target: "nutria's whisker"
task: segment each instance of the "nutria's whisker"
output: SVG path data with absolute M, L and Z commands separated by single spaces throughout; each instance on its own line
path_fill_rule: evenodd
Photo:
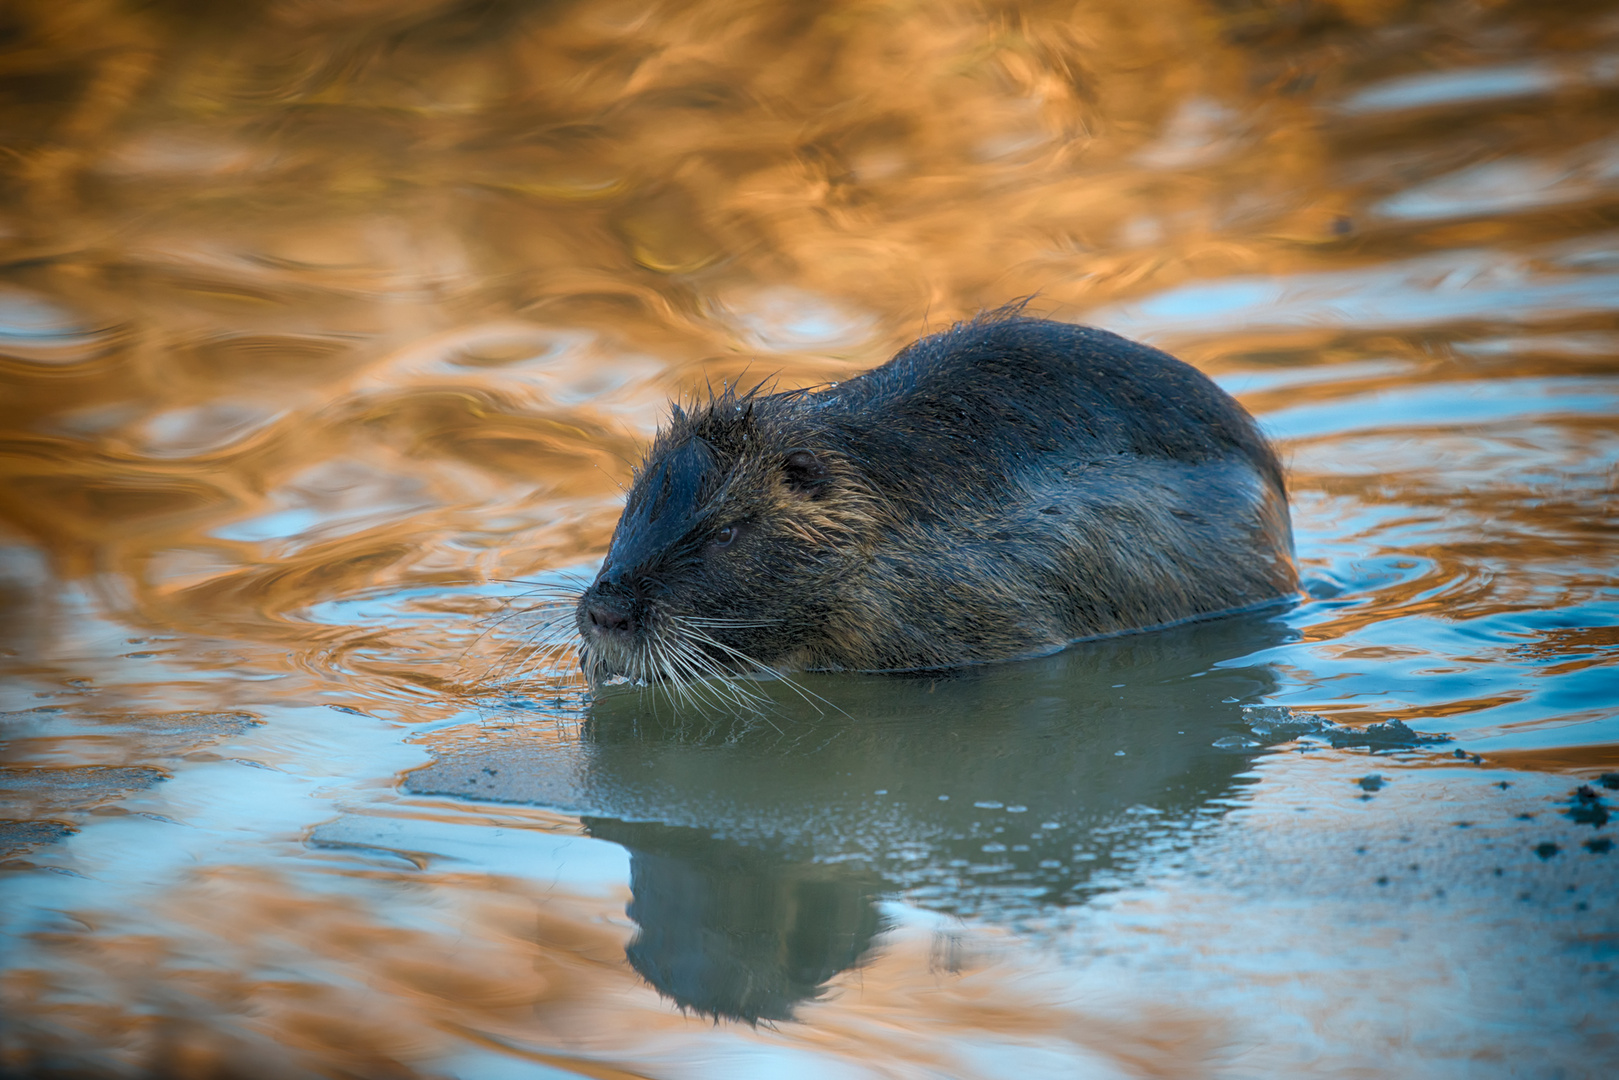
M 682 670 L 688 677 L 691 689 L 695 692 L 715 694 L 715 704 L 723 704 L 718 695 L 725 694 L 736 707 L 745 707 L 754 712 L 760 712 L 763 706 L 768 704 L 768 698 L 738 685 L 713 658 L 693 647 L 693 641 L 689 639 L 681 642 L 677 654 Z
M 483 582 L 520 585 L 538 587 L 553 587 L 555 582 L 538 580 L 495 577 L 479 579 Z M 589 585 L 589 578 L 585 575 L 570 571 L 553 571 L 552 576 L 564 584 L 579 583 L 581 590 Z
M 656 663 L 658 679 L 653 685 L 664 688 L 671 698 L 671 704 L 683 704 L 689 697 L 688 680 L 682 677 L 682 659 L 673 642 L 665 639 L 652 642 L 652 650 Z
M 671 705 L 678 710 L 691 704 L 695 695 L 690 685 L 693 680 L 683 677 L 686 667 L 677 651 L 670 648 L 671 642 L 659 642 L 656 648 L 662 678 L 655 686 L 663 689 L 670 699 Z
M 685 675 L 684 688 L 694 703 L 714 708 L 733 715 L 739 710 L 754 712 L 757 706 L 738 695 L 732 687 L 703 668 L 701 658 L 689 650 L 681 650 L 680 664 Z
M 555 667 L 554 660 L 565 646 L 561 643 L 540 643 L 522 650 L 515 655 L 509 658 L 496 669 L 496 678 L 503 679 L 519 676 L 531 670 L 536 671 Z
M 750 666 L 755 672 L 762 673 L 768 672 L 777 676 L 778 680 L 799 696 L 820 714 L 821 710 L 815 705 L 816 700 L 845 715 L 843 710 L 823 697 L 798 685 L 784 672 L 771 668 L 748 655 L 715 639 L 711 636 L 691 627 L 688 634 L 694 640 L 721 650 L 734 659 Z M 684 626 L 690 625 L 683 617 L 677 617 L 672 621 L 677 621 Z
M 745 715 L 760 719 L 779 732 L 781 728 L 769 719 L 769 699 L 745 690 L 715 668 L 712 675 L 694 682 L 692 686 L 710 695 L 716 706 L 734 716 Z
M 584 591 L 584 587 L 560 586 L 545 584 L 501 597 L 497 611 L 506 609 L 521 601 L 538 598 L 535 606 L 564 605 L 571 607 L 576 606 Z
M 647 685 L 650 689 L 649 698 L 655 720 L 658 715 L 657 688 L 661 680 L 655 677 L 666 663 L 660 642 L 653 640 L 646 643 L 646 647 L 631 658 L 629 676 L 635 685 Z
M 555 640 L 565 640 L 576 635 L 572 625 L 571 612 L 550 612 L 537 617 L 535 621 L 520 630 L 521 637 L 525 645 Z
M 506 594 L 500 598 L 504 604 L 535 596 L 545 596 L 553 598 L 557 602 L 565 602 L 577 599 L 582 593 L 583 589 L 570 586 L 561 586 L 545 583 L 516 583 L 520 584 L 531 584 L 533 586 L 520 592 Z
M 723 705 L 726 698 L 737 707 L 749 706 L 756 708 L 765 703 L 763 698 L 738 686 L 710 659 L 684 643 L 677 655 L 679 664 L 690 692 L 713 695 L 715 705 Z
M 519 615 L 540 614 L 534 624 L 527 628 L 520 643 L 489 670 L 490 676 L 502 679 L 528 668 L 546 666 L 570 648 L 577 649 L 581 643 L 574 626 L 574 610 L 556 605 L 545 606 L 512 613 L 498 620 L 503 623 Z M 492 625 L 474 640 L 473 645 L 498 628 Z
M 530 647 L 523 663 L 529 666 L 548 666 L 556 659 L 566 652 L 575 647 L 575 643 L 567 638 L 555 640 L 544 640 L 536 642 Z
M 677 709 L 688 709 L 701 704 L 704 696 L 713 693 L 713 689 L 704 682 L 702 673 L 694 664 L 692 655 L 681 641 L 670 639 L 659 641 L 658 650 L 663 678 L 657 686 L 663 690 Z M 721 704 L 716 696 L 715 704 Z
M 530 642 L 542 634 L 547 634 L 560 629 L 568 629 L 573 621 L 572 610 L 546 613 L 541 620 L 524 627 L 521 631 Z M 536 609 L 529 609 L 519 612 L 513 612 L 500 618 L 482 632 L 470 645 L 475 645 L 486 636 L 501 628 L 501 625 L 522 616 L 535 614 Z
M 572 621 L 578 600 L 578 593 L 542 602 L 529 607 L 507 611 L 514 602 L 523 597 L 513 597 L 505 599 L 496 613 L 485 617 L 486 626 L 464 649 L 459 659 L 464 661 L 469 652 L 486 637 L 510 620 L 542 611 L 548 620 L 540 625 L 546 628 Z

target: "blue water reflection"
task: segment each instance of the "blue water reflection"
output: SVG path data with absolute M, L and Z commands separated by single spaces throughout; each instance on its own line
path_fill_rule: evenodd
M 13 5 L 0 46 L 0 183 L 0 879 L 0 1073 L 22 1076 L 795 1077 L 1605 1076 L 1614 1055 L 1619 803 L 1619 171 L 1612 128 L 1619 27 L 1602 5 L 1146 4 L 635 6 L 319 1 L 247 5 Z M 758 710 L 621 685 L 587 693 L 565 641 L 572 596 L 599 566 L 635 462 L 670 402 L 745 379 L 800 387 L 849 378 L 928 330 L 1023 296 L 1033 310 L 1149 339 L 1205 370 L 1253 411 L 1286 462 L 1303 590 L 1292 608 L 1096 643 L 1027 663 L 910 678 L 809 675 L 747 683 Z

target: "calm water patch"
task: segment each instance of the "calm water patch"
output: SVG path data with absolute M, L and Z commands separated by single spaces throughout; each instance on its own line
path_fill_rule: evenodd
M 1611 13 L 1508 4 L 1324 16 L 1160 4 L 1022 5 L 1013 21 L 975 7 L 562 9 L 435 0 L 403 10 L 277 3 L 226 20 L 122 8 L 65 30 L 45 8 L 23 9 L 9 43 L 0 296 L 0 1071 L 12 1075 L 622 1077 L 1594 1076 L 1608 1067 L 1614 1037 L 1619 805 L 1619 427 L 1619 242 L 1611 119 L 1619 38 Z M 633 465 L 671 400 L 744 379 L 807 387 L 865 371 L 924 331 L 1025 296 L 1033 309 L 1151 340 L 1204 369 L 1253 410 L 1287 463 L 1303 592 L 1293 607 L 1090 643 L 1021 664 L 901 677 L 808 675 L 749 681 L 757 709 L 623 685 L 586 693 L 564 642 L 574 594 L 600 563 Z

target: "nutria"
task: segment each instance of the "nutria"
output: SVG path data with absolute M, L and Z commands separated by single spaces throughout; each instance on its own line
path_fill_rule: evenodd
M 575 607 L 582 666 L 593 684 L 614 675 L 655 683 L 766 669 L 888 672 L 957 667 L 1047 654 L 1080 640 L 1167 625 L 1287 600 L 1297 589 L 1284 482 L 1276 456 L 1244 409 L 1199 371 L 1167 354 L 1102 330 L 1035 318 L 1013 311 L 986 315 L 910 344 L 886 364 L 842 383 L 777 393 L 728 389 L 687 410 L 677 406 L 636 474 L 602 569 Z

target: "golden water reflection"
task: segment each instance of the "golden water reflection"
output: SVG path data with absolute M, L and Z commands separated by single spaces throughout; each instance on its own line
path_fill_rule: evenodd
M 0 1069 L 23 1075 L 505 1075 L 514 1062 L 591 1076 L 926 1075 L 1416 1075 L 1534 1060 L 1579 1076 L 1612 1045 L 1610 915 L 1616 856 L 1571 787 L 1615 768 L 1619 471 L 1619 10 L 1607 3 L 1154 0 L 1000 4 L 260 0 L 244 5 L 15 0 L 0 19 L 0 411 L 0 889 L 6 892 Z M 1308 604 L 1265 626 L 1093 652 L 964 684 L 820 687 L 863 726 L 784 705 L 776 732 L 586 701 L 576 681 L 523 667 L 522 581 L 552 589 L 601 555 L 632 463 L 671 400 L 738 377 L 807 386 L 865 370 L 926 329 L 1029 295 L 1034 310 L 1154 340 L 1216 376 L 1276 434 L 1288 463 Z M 734 950 L 742 977 L 809 956 L 772 1023 L 719 1025 L 657 962 L 717 956 L 648 930 L 695 896 L 759 932 Z M 1395 718 L 1454 743 L 1391 753 L 1248 739 L 1244 709 L 1280 703 L 1355 725 Z M 842 817 L 795 848 L 769 816 L 777 804 Z M 477 796 L 427 779 L 478 780 L 501 753 L 523 766 Z M 1542 976 L 1551 954 L 1576 956 L 1578 972 Z

